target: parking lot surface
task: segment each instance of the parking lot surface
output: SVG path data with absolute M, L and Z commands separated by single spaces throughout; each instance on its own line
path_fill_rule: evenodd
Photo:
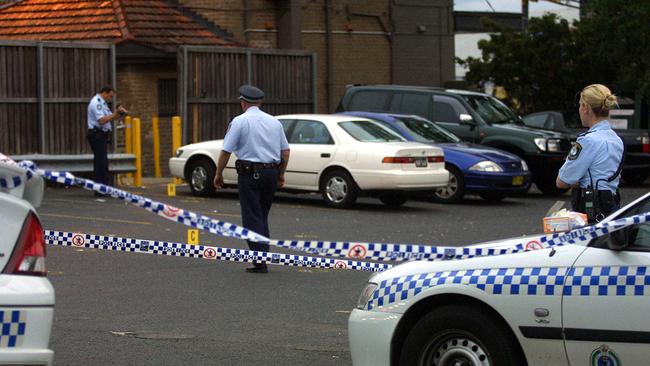
M 369 274 L 364 272 L 305 269 L 271 266 L 269 274 L 249 274 L 244 271 L 246 264 L 51 246 L 48 250 L 48 275 L 56 290 L 55 319 L 51 343 L 57 365 L 245 365 L 351 365 L 347 335 L 347 318 Z M 494 205 L 471 195 L 460 204 L 446 205 L 423 201 L 411 201 L 399 208 L 388 208 L 375 199 L 361 199 L 352 210 L 326 209 L 319 196 L 278 194 L 270 215 L 271 237 L 280 239 L 382 242 L 457 246 L 541 232 L 543 215 L 560 200 L 569 205 L 570 196 L 547 197 L 532 189 L 527 196 L 507 199 Z M 78 188 L 48 187 L 39 213 L 45 229 L 168 241 L 186 242 L 188 228 L 116 199 L 96 199 L 91 192 Z M 178 186 L 176 197 L 167 197 L 165 184 L 160 181 L 129 191 L 218 219 L 241 224 L 236 190 L 225 190 L 214 197 L 202 198 L 191 196 L 188 186 Z M 246 242 L 201 232 L 201 244 L 246 249 Z M 650 190 L 650 183 L 642 186 L 621 188 L 623 205 Z

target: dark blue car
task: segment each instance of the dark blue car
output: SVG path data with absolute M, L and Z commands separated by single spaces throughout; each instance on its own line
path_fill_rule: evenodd
M 397 132 L 408 140 L 433 144 L 443 149 L 445 156 L 445 166 L 450 174 L 450 179 L 447 187 L 436 190 L 434 195 L 437 200 L 444 202 L 455 202 L 459 200 L 467 193 L 477 194 L 484 199 L 490 201 L 498 201 L 509 195 L 519 192 L 526 192 L 530 186 L 530 174 L 526 163 L 516 155 L 496 149 L 474 144 L 461 142 L 455 135 L 432 122 L 419 116 L 362 112 L 346 112 L 343 114 L 358 116 L 372 119 Z

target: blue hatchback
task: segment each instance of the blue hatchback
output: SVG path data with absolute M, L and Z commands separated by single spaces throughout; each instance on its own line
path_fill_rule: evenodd
M 530 175 L 526 163 L 516 155 L 489 147 L 463 142 L 450 132 L 430 121 L 421 117 L 413 115 L 407 115 L 363 112 L 347 112 L 343 114 L 358 116 L 372 119 L 397 132 L 408 140 L 433 144 L 443 149 L 445 156 L 445 166 L 450 174 L 450 179 L 447 187 L 436 190 L 434 196 L 438 201 L 447 202 L 455 202 L 459 200 L 467 193 L 477 194 L 484 199 L 490 201 L 498 201 L 509 195 L 521 192 L 526 192 L 530 186 Z

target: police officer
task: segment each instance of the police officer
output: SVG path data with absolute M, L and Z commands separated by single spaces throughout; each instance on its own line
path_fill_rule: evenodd
M 93 164 L 93 178 L 97 183 L 108 184 L 109 182 L 108 160 L 107 151 L 109 139 L 112 131 L 112 127 L 111 122 L 120 118 L 128 113 L 123 107 L 119 106 L 112 113 L 107 103 L 112 99 L 115 93 L 114 89 L 110 86 L 105 86 L 89 102 L 87 110 L 87 139 L 90 145 L 94 155 Z M 102 194 L 95 192 L 96 197 Z
M 289 146 L 281 123 L 274 117 L 260 110 L 260 106 L 264 96 L 263 91 L 251 85 L 244 85 L 239 88 L 239 98 L 241 107 L 244 113 L 234 118 L 231 122 L 223 142 L 223 147 L 218 159 L 216 174 L 214 180 L 214 186 L 218 189 L 223 186 L 223 171 L 233 151 L 237 156 L 236 167 L 238 175 L 238 186 L 243 226 L 248 229 L 265 236 L 269 238 L 268 216 L 275 191 L 284 185 L 284 177 L 289 158 Z M 268 273 L 267 264 L 255 263 L 253 267 L 245 269 L 251 273 Z M 270 245 L 256 242 L 248 241 L 249 249 L 257 251 L 268 251 Z
M 572 198 L 572 211 L 587 213 L 589 221 L 593 223 L 599 221 L 616 210 L 620 207 L 620 197 L 618 190 L 623 159 L 624 147 L 622 140 L 612 129 L 607 119 L 611 109 L 617 107 L 617 99 L 608 88 L 600 84 L 594 84 L 586 87 L 580 92 L 579 109 L 580 118 L 584 127 L 589 127 L 588 131 L 579 135 L 557 177 L 556 184 L 558 188 L 566 188 L 573 187 Z

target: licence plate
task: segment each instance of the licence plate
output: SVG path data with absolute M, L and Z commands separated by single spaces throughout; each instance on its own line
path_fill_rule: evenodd
M 524 177 L 522 176 L 516 176 L 512 178 L 512 185 L 515 186 L 519 186 L 524 184 Z
M 416 158 L 415 161 L 415 166 L 418 167 L 427 167 L 428 163 L 427 162 L 427 158 Z

